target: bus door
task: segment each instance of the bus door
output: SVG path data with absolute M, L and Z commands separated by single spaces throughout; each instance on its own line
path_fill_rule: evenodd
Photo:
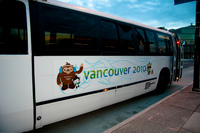
M 22 132 L 27 131 L 33 129 L 33 101 L 32 78 L 32 59 L 30 51 L 30 45 L 28 48 L 28 36 L 27 32 L 31 30 L 27 30 L 28 24 L 26 20 L 26 16 L 28 15 L 28 5 L 27 1 L 24 3 L 19 1 L 15 1 L 1 0 L 0 3 L 0 19 L 1 17 L 0 24 L 0 100 L 0 132 Z
M 180 80 L 182 77 L 183 68 L 184 60 L 184 51 L 183 46 L 181 41 L 180 46 L 180 51 L 181 59 L 181 63 L 180 76 Z
M 183 54 L 181 53 L 183 53 L 182 49 L 181 40 L 177 37 L 179 36 L 175 35 L 173 36 L 174 48 L 174 60 L 173 65 L 174 69 L 173 71 L 174 75 L 173 73 L 174 77 L 174 81 L 179 81 L 179 80 L 181 77 L 182 76 L 183 62 L 182 57 L 183 59 Z

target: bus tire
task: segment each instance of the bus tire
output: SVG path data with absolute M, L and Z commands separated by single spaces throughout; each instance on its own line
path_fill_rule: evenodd
M 168 69 L 166 68 L 165 68 L 161 70 L 158 81 L 156 89 L 154 91 L 155 94 L 160 94 L 164 93 L 166 89 L 168 84 L 169 84 L 170 80 L 170 73 Z

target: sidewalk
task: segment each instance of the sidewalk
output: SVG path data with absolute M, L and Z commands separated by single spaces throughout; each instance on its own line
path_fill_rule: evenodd
M 183 90 L 179 91 L 176 92 L 162 100 L 153 105 L 139 113 L 126 120 L 119 124 L 103 132 L 106 133 L 200 133 L 200 93 L 191 92 L 193 85 L 191 85 L 183 88 Z

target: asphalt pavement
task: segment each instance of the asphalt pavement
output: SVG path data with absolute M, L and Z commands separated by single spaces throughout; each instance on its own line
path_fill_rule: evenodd
M 172 94 L 160 101 L 151 106 L 135 115 L 115 126 L 103 132 L 104 133 L 200 133 L 200 93 L 194 92 L 192 90 L 193 85 L 191 84 Z

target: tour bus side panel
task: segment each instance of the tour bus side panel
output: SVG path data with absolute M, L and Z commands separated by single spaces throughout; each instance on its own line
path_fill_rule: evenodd
M 36 14 L 34 20 L 37 20 L 39 16 L 39 21 L 34 23 L 35 27 L 34 30 L 39 31 L 39 34 L 34 34 L 34 67 L 35 75 L 36 109 L 36 117 L 37 119 L 36 124 L 36 128 L 38 128 L 48 124 L 62 120 L 82 114 L 102 107 L 113 102 L 112 99 L 106 102 L 102 99 L 108 99 L 114 96 L 116 90 L 111 90 L 105 93 L 100 91 L 101 88 L 99 86 L 91 85 L 88 90 L 87 84 L 86 86 L 81 85 L 86 83 L 82 81 L 86 74 L 87 82 L 91 82 L 90 84 L 94 84 L 91 81 L 90 74 L 88 77 L 88 74 L 92 68 L 88 63 L 97 60 L 101 60 L 101 57 L 93 56 L 72 56 L 71 57 L 69 53 L 65 53 L 61 56 L 57 49 L 52 49 L 51 53 L 49 52 L 45 53 L 44 46 L 44 34 L 45 30 L 44 25 L 45 25 L 43 15 L 43 10 L 44 8 L 49 10 L 52 9 L 56 11 L 65 12 L 69 10 L 55 7 L 49 5 L 37 4 L 33 2 L 35 11 L 40 11 L 40 15 L 38 12 L 38 17 Z M 57 83 L 58 75 L 62 73 L 60 71 L 61 67 L 66 65 L 66 61 L 67 62 L 79 71 L 81 65 L 83 62 L 83 69 L 80 74 L 77 72 L 77 77 L 83 82 L 80 84 L 80 87 L 63 90 Z M 63 34 L 68 31 L 61 29 L 56 24 L 53 30 L 49 29 L 46 33 L 46 41 L 52 35 L 47 32 L 52 32 L 56 33 L 60 35 L 66 35 L 66 38 L 70 37 L 69 34 Z M 49 45 L 56 42 L 51 41 L 57 38 L 52 38 L 49 43 Z M 76 52 L 71 54 L 77 55 L 80 53 Z M 85 50 L 86 54 L 90 54 L 90 51 L 86 51 Z M 70 11 L 72 16 L 75 12 Z M 71 35 L 72 39 L 77 36 Z M 44 55 L 48 53 L 48 57 Z M 63 23 L 63 20 L 58 22 Z M 61 17 L 63 15 L 57 15 Z M 37 31 L 32 33 L 38 33 Z M 105 103 L 100 105 L 99 103 Z M 71 28 L 70 26 L 66 28 Z M 85 75 L 83 74 L 85 70 Z
M 11 12 L 9 18 L 9 19 L 16 18 L 15 20 L 6 22 L 2 21 L 3 23 L 3 29 L 5 25 L 9 27 L 12 32 L 4 32 L 10 39 L 5 41 L 5 45 L 6 44 L 10 45 L 10 50 L 5 54 L 0 55 L 1 68 L 0 71 L 0 98 L 1 96 L 0 105 L 0 132 L 21 132 L 28 131 L 33 129 L 33 120 L 34 122 L 33 113 L 33 105 L 32 82 L 32 68 L 30 48 L 31 47 L 30 42 L 30 29 L 29 12 L 28 3 L 26 0 L 23 2 L 18 1 L 14 3 L 10 2 L 7 8 L 5 5 L 5 9 L 11 9 L 7 12 Z M 11 33 L 17 33 L 16 30 L 20 31 L 20 35 L 25 34 L 20 39 L 14 41 L 15 46 L 24 46 L 28 48 L 24 50 L 20 48 L 18 54 L 17 52 L 13 53 L 12 48 L 13 43 L 8 43 L 13 40 Z M 0 11 L 5 13 L 6 11 Z M 27 19 L 23 18 L 26 17 Z M 26 22 L 24 21 L 29 20 Z M 5 20 L 7 19 L 2 19 Z
M 36 99 L 37 111 L 36 118 L 42 118 L 35 123 L 38 127 L 54 122 L 58 121 L 97 109 L 120 101 L 116 97 L 114 99 L 115 93 L 115 88 L 124 85 L 129 86 L 133 83 L 141 82 L 138 79 L 132 80 L 135 76 L 133 76 L 133 72 L 135 67 L 136 67 L 139 74 L 143 77 L 147 75 L 146 68 L 147 64 L 151 65 L 151 59 L 146 59 L 142 57 L 139 59 L 134 59 L 138 62 L 135 62 L 131 56 L 101 56 L 70 56 L 65 53 L 66 56 L 53 56 L 53 54 L 49 54 L 49 56 L 42 55 L 40 56 L 34 56 L 35 77 Z M 81 67 L 82 62 L 83 64 L 83 70 L 77 74 L 81 81 L 80 87 L 72 89 L 60 88 L 56 80 L 63 73 L 58 69 L 62 69 L 66 66 L 75 66 L 78 72 Z M 136 93 L 132 93 L 130 96 L 123 95 L 122 101 L 137 95 Z M 56 24 L 53 31 L 61 33 L 66 31 L 58 31 L 57 28 L 59 28 Z M 68 10 L 56 8 L 56 11 L 64 12 Z M 56 41 L 49 42 L 45 42 L 49 45 L 56 43 Z M 148 79 L 156 80 L 151 74 Z M 44 21 L 39 25 L 44 27 Z M 38 43 L 44 44 L 44 41 L 38 41 Z M 139 68 L 138 64 L 142 64 L 142 68 Z M 133 92 L 135 91 L 129 87 L 130 91 Z M 65 34 L 69 39 L 69 33 Z M 47 38 L 55 39 L 55 38 L 47 36 Z M 120 88 L 125 92 L 127 92 L 127 89 L 123 90 L 123 88 Z M 76 11 L 70 13 L 70 15 L 74 15 L 72 14 Z M 104 89 L 109 91 L 103 92 Z M 76 28 L 80 30 L 84 28 Z M 54 49 L 52 52 L 56 54 Z M 156 84 L 152 84 L 151 88 Z M 64 21 L 59 21 L 63 24 Z M 39 34 L 44 34 L 43 31 Z M 125 79 L 130 78 L 130 81 Z M 54 26 L 53 24 L 49 29 Z M 76 24 L 74 22 L 72 26 Z M 76 37 L 74 35 L 72 39 Z M 81 45 L 81 42 L 77 43 Z M 141 63 L 144 61 L 145 59 L 145 63 Z M 52 35 L 48 33 L 47 33 L 45 34 Z M 42 13 L 40 11 L 40 16 Z M 47 31 L 51 32 L 51 30 Z
M 37 16 L 41 18 L 39 24 L 34 29 L 41 32 L 35 32 L 35 38 L 36 42 L 34 42 L 35 49 L 34 62 L 35 77 L 36 99 L 37 112 L 36 116 L 38 119 L 36 122 L 36 127 L 38 127 L 58 121 L 84 113 L 115 103 L 152 90 L 156 87 L 159 73 L 166 63 L 164 59 L 169 59 L 165 56 L 158 57 L 152 56 L 145 57 L 143 53 L 142 57 L 139 55 L 134 57 L 130 56 L 122 56 L 115 52 L 115 56 L 102 56 L 99 54 L 91 54 L 94 47 L 87 47 L 91 49 L 85 51 L 84 46 L 90 46 L 90 40 L 94 40 L 92 44 L 95 42 L 95 38 L 82 38 L 85 37 L 92 36 L 97 30 L 93 27 L 87 25 L 89 24 L 93 25 L 95 21 L 91 21 L 87 22 L 85 27 L 78 27 L 84 23 L 76 25 L 77 21 L 93 20 L 94 15 L 91 15 L 53 6 L 49 5 L 45 5 L 46 12 L 43 14 L 42 6 L 45 6 L 40 3 L 40 11 Z M 65 84 L 60 82 L 62 77 L 63 73 L 65 67 L 72 67 L 77 73 L 75 78 L 80 80 L 76 86 L 70 83 Z M 116 32 L 117 22 L 109 19 L 111 21 L 104 21 L 104 28 L 107 29 L 115 27 Z M 116 38 L 115 40 L 107 40 L 108 44 L 108 48 L 114 48 L 110 44 L 116 42 Z M 86 55 L 90 54 L 92 56 L 77 56 L 82 52 Z M 111 35 L 107 30 L 106 40 Z M 80 38 L 77 33 L 85 33 Z M 66 14 L 71 16 L 69 17 L 62 17 Z M 45 24 L 43 16 L 46 18 Z M 149 71 L 146 70 L 149 65 Z M 89 31 L 87 27 L 91 27 Z M 100 53 L 97 49 L 96 53 Z M 65 74 L 64 78 L 68 78 Z M 75 47 L 80 49 L 73 49 Z M 69 20 L 73 17 L 72 21 Z M 82 29 L 87 31 L 81 31 Z

